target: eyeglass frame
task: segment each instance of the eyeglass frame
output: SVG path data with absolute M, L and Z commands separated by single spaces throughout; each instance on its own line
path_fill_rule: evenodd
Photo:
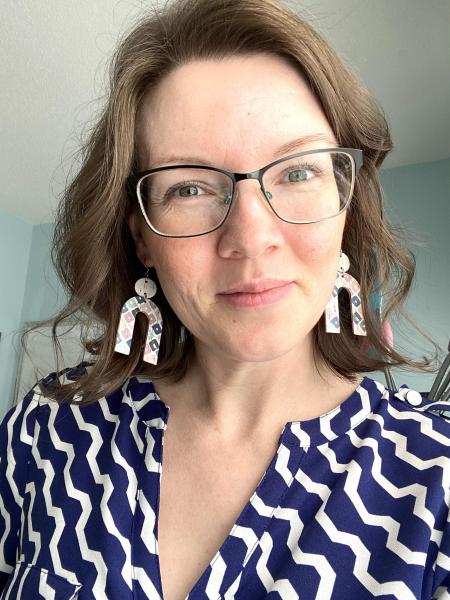
M 280 158 L 252 172 L 246 173 L 233 172 L 209 165 L 187 164 L 171 165 L 154 168 L 130 175 L 127 179 L 127 183 L 136 194 L 142 214 L 147 224 L 154 233 L 163 237 L 178 238 L 196 237 L 208 234 L 220 228 L 227 219 L 232 207 L 236 194 L 236 186 L 239 181 L 246 179 L 257 179 L 264 196 L 276 217 L 285 222 L 292 224 L 308 224 L 320 222 L 337 216 L 347 209 L 352 199 L 355 181 L 363 162 L 363 153 L 361 149 L 342 147 L 333 148 L 323 148 L 305 151 Z M 151 223 L 146 213 L 140 193 L 139 184 L 147 175 L 157 172 L 180 168 L 200 168 L 217 172 L 227 175 L 232 181 L 232 189 L 231 196 L 227 211 L 219 224 L 212 229 L 202 233 L 182 235 L 176 234 L 165 234 L 158 231 Z M 346 203 L 336 214 L 320 219 L 309 221 L 293 221 L 282 218 L 275 210 L 271 203 L 263 184 L 263 177 L 266 171 L 275 165 L 290 159 L 312 154 L 327 152 L 338 152 L 350 155 L 353 169 L 352 185 Z

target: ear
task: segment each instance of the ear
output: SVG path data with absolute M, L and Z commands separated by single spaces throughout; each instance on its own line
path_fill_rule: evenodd
M 133 239 L 135 244 L 136 253 L 139 259 L 144 267 L 151 267 L 151 260 L 148 247 L 142 233 L 143 222 L 139 219 L 139 215 L 134 212 L 128 216 L 127 221 L 128 226 Z

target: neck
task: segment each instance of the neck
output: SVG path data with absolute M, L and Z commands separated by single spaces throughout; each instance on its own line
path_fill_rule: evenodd
M 212 353 L 210 349 L 197 342 L 195 358 L 191 367 L 182 381 L 169 387 L 156 383 L 156 387 L 161 397 L 179 416 L 205 431 L 213 432 L 214 436 L 225 442 L 240 443 L 252 438 L 256 439 L 275 429 L 281 431 L 287 422 L 312 419 L 328 412 L 344 401 L 358 385 L 361 379 L 354 383 L 341 379 L 323 364 L 317 364 L 314 358 L 311 344 L 306 344 L 301 350 L 293 349 L 287 354 L 265 362 L 242 362 Z

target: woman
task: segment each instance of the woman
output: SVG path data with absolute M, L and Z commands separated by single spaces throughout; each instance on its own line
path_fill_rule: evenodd
M 414 259 L 393 235 L 382 214 L 378 169 L 392 145 L 387 125 L 378 106 L 321 36 L 299 17 L 271 0 L 184 0 L 142 21 L 124 40 L 116 56 L 108 105 L 85 149 L 83 166 L 65 194 L 56 225 L 55 246 L 58 270 L 72 297 L 54 323 L 82 309 L 104 325 L 103 333 L 86 345 L 96 360 L 44 378 L 4 419 L 1 431 L 1 544 L 2 598 L 144 598 L 172 600 L 187 598 L 444 598 L 450 592 L 449 479 L 449 423 L 433 411 L 442 407 L 407 389 L 391 390 L 359 374 L 392 365 L 427 366 L 397 354 L 384 340 L 377 300 L 382 292 L 387 314 L 401 305 L 411 283 Z

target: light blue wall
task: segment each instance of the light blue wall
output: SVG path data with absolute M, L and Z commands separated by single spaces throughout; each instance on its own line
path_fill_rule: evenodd
M 416 280 L 408 300 L 406 308 L 417 324 L 429 334 L 446 351 L 450 336 L 450 159 L 385 170 L 381 171 L 381 180 L 385 196 L 385 204 L 390 220 L 395 224 L 402 225 L 412 233 L 408 238 L 409 246 L 416 256 Z M 405 327 L 404 333 L 394 325 L 394 347 L 407 351 L 411 356 L 419 357 L 432 347 L 416 334 L 411 327 Z M 393 373 L 397 384 L 404 383 L 419 391 L 429 391 L 436 375 L 402 371 L 393 369 Z
M 62 306 L 66 297 L 52 264 L 50 253 L 52 239 L 54 227 L 53 222 L 34 226 L 29 261 L 24 303 L 22 313 L 22 323 L 49 318 L 57 312 Z
M 64 304 L 65 294 L 51 263 L 50 251 L 54 225 L 51 223 L 33 226 L 16 217 L 9 215 L 4 211 L 0 211 L 0 223 L 2 259 L 0 263 L 0 272 L 3 292 L 0 299 L 0 328 L 3 333 L 0 343 L 0 386 L 3 392 L 0 401 L 0 418 L 4 415 L 13 402 L 14 396 L 14 387 L 21 348 L 20 341 L 20 331 L 27 322 L 50 318 Z M 7 290 L 14 290 L 13 294 L 8 294 Z
M 1 283 L 0 306 L 0 329 L 1 333 L 0 346 L 0 417 L 12 403 L 15 377 L 17 368 L 19 341 L 17 334 L 22 324 L 22 314 L 27 280 L 28 268 L 33 231 L 33 226 L 20 219 L 4 210 L 0 209 L 0 279 Z

